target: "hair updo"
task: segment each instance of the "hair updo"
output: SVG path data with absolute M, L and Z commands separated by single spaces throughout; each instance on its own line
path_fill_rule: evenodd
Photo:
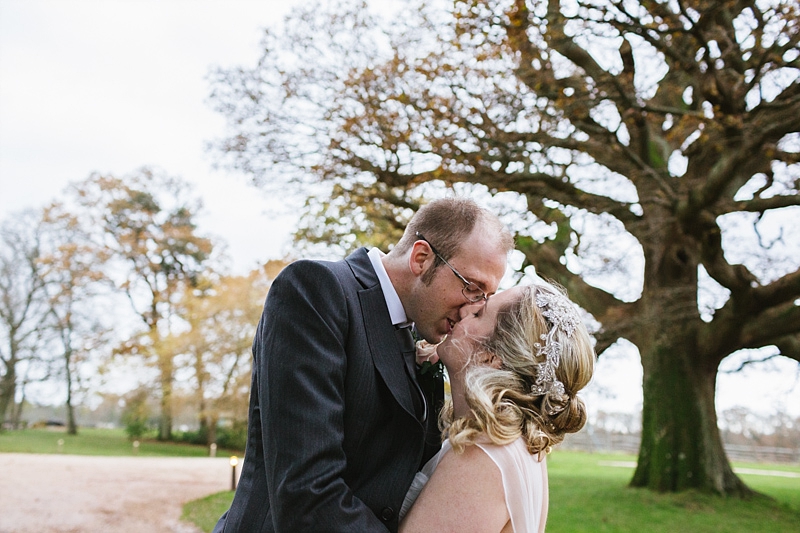
M 582 321 L 578 319 L 571 334 L 549 321 L 537 303 L 536 291 L 546 291 L 549 297 L 557 297 L 560 304 L 566 303 L 577 315 L 577 311 L 562 289 L 541 282 L 524 288 L 518 298 L 498 310 L 497 321 L 493 332 L 478 344 L 477 351 L 491 354 L 501 359 L 500 369 L 484 365 L 474 365 L 467 372 L 465 381 L 466 401 L 473 415 L 453 420 L 452 403 L 443 410 L 441 421 L 444 435 L 449 438 L 455 451 L 460 452 L 467 445 L 481 438 L 487 438 L 494 444 L 501 445 L 511 443 L 521 436 L 525 439 L 530 453 L 535 454 L 563 441 L 565 434 L 578 432 L 586 422 L 587 414 L 584 402 L 577 396 L 577 392 L 587 385 L 592 376 L 596 356 L 588 333 Z M 564 386 L 563 393 L 556 387 L 541 395 L 531 392 L 546 356 L 537 354 L 542 335 L 551 334 L 549 342 L 558 342 L 560 359 L 554 375 Z

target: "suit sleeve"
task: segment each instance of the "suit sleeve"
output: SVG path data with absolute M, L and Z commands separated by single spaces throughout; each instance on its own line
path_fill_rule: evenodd
M 275 531 L 327 531 L 387 532 L 386 527 L 361 500 L 355 497 L 343 478 L 346 462 L 343 446 L 345 376 L 347 364 L 346 341 L 350 320 L 345 291 L 336 277 L 325 265 L 301 260 L 287 267 L 272 285 L 254 344 L 255 365 L 258 376 L 258 392 L 262 402 L 260 411 L 267 481 Z

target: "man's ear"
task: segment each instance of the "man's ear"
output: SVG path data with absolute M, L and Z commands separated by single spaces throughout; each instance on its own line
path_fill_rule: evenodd
M 422 275 L 432 263 L 434 259 L 434 255 L 429 247 L 422 241 L 417 240 L 412 246 L 409 256 L 409 268 L 414 275 L 418 277 Z

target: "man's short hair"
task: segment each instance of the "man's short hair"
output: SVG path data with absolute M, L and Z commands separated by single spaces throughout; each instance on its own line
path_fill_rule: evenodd
M 461 245 L 472 232 L 477 224 L 484 224 L 497 232 L 499 243 L 508 253 L 514 248 L 513 238 L 510 232 L 494 214 L 476 204 L 473 200 L 462 197 L 449 197 L 435 200 L 421 207 L 413 217 L 406 228 L 403 236 L 395 247 L 397 252 L 404 253 L 418 240 L 416 233 L 421 233 L 430 244 L 447 260 L 457 254 Z M 434 269 L 442 264 L 440 259 L 436 258 Z

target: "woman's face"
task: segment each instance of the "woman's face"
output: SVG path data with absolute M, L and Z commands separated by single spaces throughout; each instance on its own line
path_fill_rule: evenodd
M 457 371 L 462 369 L 470 362 L 482 361 L 484 358 L 478 357 L 471 361 L 471 357 L 475 352 L 476 346 L 493 332 L 496 323 L 498 311 L 519 297 L 522 287 L 518 286 L 498 293 L 492 296 L 484 303 L 463 306 L 460 311 L 461 320 L 454 325 L 452 332 L 447 337 L 437 348 L 437 353 L 449 371 Z

